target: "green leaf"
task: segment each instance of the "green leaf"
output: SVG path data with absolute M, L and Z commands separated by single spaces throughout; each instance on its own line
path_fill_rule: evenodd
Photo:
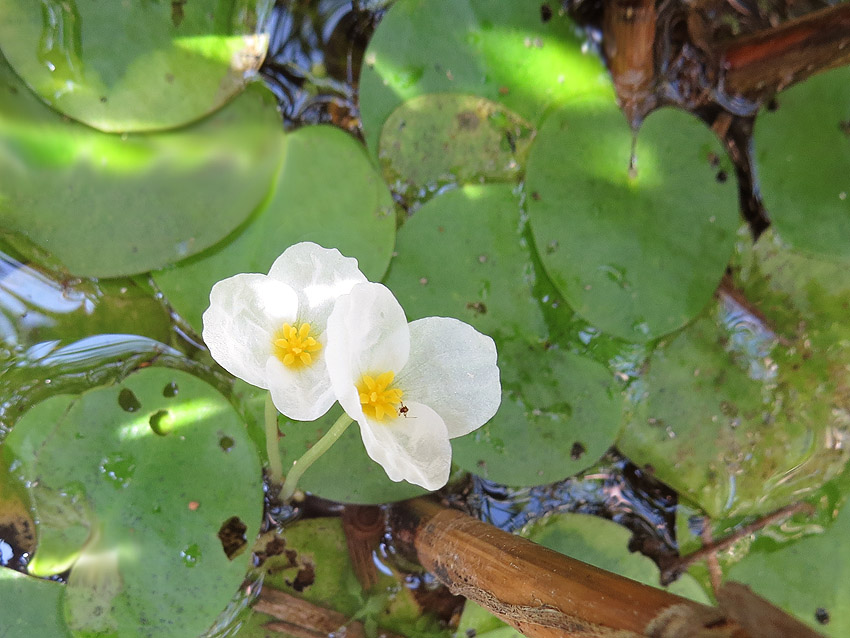
M 534 134 L 532 126 L 504 107 L 494 102 L 475 96 L 452 94 L 426 94 L 407 101 L 392 113 L 385 123 L 380 140 L 379 156 L 386 180 L 397 194 L 414 196 L 436 190 L 446 184 L 460 184 L 488 181 L 518 181 Z
M 108 135 L 68 120 L 39 102 L 14 75 L 0 55 L 0 227 L 20 233 L 60 261 L 76 276 L 109 277 L 138 273 L 161 267 L 201 251 L 220 240 L 247 218 L 267 194 L 280 161 L 282 138 L 274 95 L 256 83 L 225 108 L 192 126 L 178 131 L 147 135 Z
M 821 534 L 782 544 L 778 543 L 767 535 L 760 536 L 751 546 L 748 554 L 726 573 L 727 578 L 750 585 L 754 591 L 827 636 L 841 638 L 850 634 L 850 581 L 846 578 L 850 565 L 850 547 L 846 541 L 850 532 L 850 508 L 845 504 L 835 521 Z
M 0 599 L 3 603 L 0 607 L 0 623 L 3 638 L 31 638 L 35 636 L 42 638 L 71 638 L 62 616 L 62 596 L 65 588 L 61 584 L 51 581 L 36 579 L 4 567 L 0 567 Z
M 734 179 L 718 180 L 716 163 L 729 164 L 719 142 L 705 125 L 686 113 L 663 108 L 647 117 L 638 134 L 635 151 L 636 167 L 629 168 L 634 135 L 614 102 L 587 100 L 571 102 L 549 116 L 540 130 L 529 157 L 526 184 L 530 222 L 542 263 L 556 287 L 577 313 L 607 333 L 635 342 L 646 342 L 677 329 L 695 317 L 709 303 L 731 253 L 738 224 L 737 190 Z
M 550 346 L 546 316 L 533 288 L 535 283 L 531 252 L 521 228 L 519 201 L 510 184 L 464 187 L 439 195 L 422 207 L 399 232 L 394 262 L 385 283 L 395 293 L 411 321 L 426 316 L 450 316 L 467 322 L 496 340 L 503 387 L 502 407 L 489 423 L 473 433 L 453 441 L 454 461 L 463 469 L 509 485 L 537 485 L 561 479 L 592 465 L 611 445 L 620 426 L 621 400 L 611 372 L 589 358 Z
M 501 104 L 533 124 L 537 123 L 548 106 L 567 97 L 588 93 L 601 93 L 613 101 L 613 91 L 605 68 L 595 54 L 586 52 L 572 22 L 563 15 L 544 22 L 540 14 L 540 3 L 533 0 L 515 0 L 507 3 L 484 0 L 403 0 L 393 4 L 381 21 L 366 51 L 359 89 L 361 114 L 368 147 L 377 152 L 378 139 L 385 121 L 400 104 L 411 98 L 429 93 L 471 93 Z
M 0 40 L 3 52 L 17 72 L 42 100 L 63 114 L 101 130 L 114 132 L 154 130 L 182 126 L 214 111 L 240 91 L 262 61 L 269 36 L 255 33 L 270 8 L 271 0 L 205 0 L 189 2 L 149 2 L 138 0 L 122 3 L 104 3 L 93 0 L 45 0 L 41 2 L 11 0 L 0 5 Z
M 757 116 L 754 134 L 754 145 L 759 174 L 760 190 L 774 226 L 787 242 L 802 252 L 847 259 L 850 255 L 850 126 L 850 68 L 840 68 L 813 77 L 780 94 L 778 98 L 779 109 L 764 111 Z
M 83 633 L 104 631 L 156 637 L 196 635 L 208 627 L 237 590 L 248 567 L 250 553 L 240 546 L 256 537 L 262 512 L 262 488 L 257 454 L 232 406 L 213 388 L 187 373 L 161 368 L 147 368 L 128 376 L 122 384 L 94 389 L 77 396 L 57 396 L 34 406 L 20 419 L 5 442 L 6 453 L 18 458 L 18 471 L 29 486 L 38 524 L 39 545 L 29 569 L 42 574 L 60 571 L 72 564 L 65 599 L 65 613 L 72 630 Z
M 752 249 L 744 240 L 733 263 L 735 289 L 724 289 L 711 312 L 659 347 L 651 357 L 648 370 L 633 390 L 637 404 L 617 447 L 638 464 L 650 464 L 658 477 L 701 506 L 712 517 L 768 512 L 804 496 L 840 472 L 850 455 L 842 441 L 847 437 L 850 400 L 847 390 L 850 379 L 846 365 L 850 352 L 844 307 L 850 291 L 850 277 L 841 265 L 792 253 L 767 232 Z
M 300 241 L 312 241 L 326 247 L 338 248 L 344 255 L 357 258 L 361 269 L 368 278 L 375 280 L 382 276 L 390 260 L 395 234 L 395 221 L 392 198 L 379 174 L 370 163 L 361 145 L 346 133 L 328 126 L 304 127 L 287 137 L 284 164 L 271 200 L 250 222 L 221 244 L 168 270 L 154 273 L 154 278 L 178 312 L 199 332 L 202 328 L 201 315 L 208 306 L 210 289 L 217 281 L 242 272 L 266 273 L 275 259 L 289 246 Z

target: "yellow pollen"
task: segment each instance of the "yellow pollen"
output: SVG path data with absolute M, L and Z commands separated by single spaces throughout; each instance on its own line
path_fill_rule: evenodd
M 374 377 L 365 374 L 356 385 L 364 414 L 381 422 L 385 417 L 396 418 L 398 414 L 398 407 L 401 403 L 403 391 L 397 388 L 389 388 L 394 378 L 394 372 L 389 371 Z
M 284 365 L 295 368 L 312 365 L 313 359 L 311 353 L 319 351 L 322 346 L 314 337 L 309 336 L 311 329 L 310 323 L 303 323 L 298 327 L 285 323 L 281 329 L 275 333 L 273 341 L 274 354 Z

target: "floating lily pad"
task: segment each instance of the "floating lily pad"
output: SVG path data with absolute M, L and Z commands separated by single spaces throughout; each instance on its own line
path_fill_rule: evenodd
M 822 634 L 836 638 L 850 635 L 850 581 L 846 578 L 850 567 L 850 545 L 846 542 L 850 531 L 850 508 L 845 504 L 835 521 L 821 534 L 806 537 L 796 541 L 781 544 L 766 535 L 760 536 L 750 547 L 748 554 L 725 573 L 728 579 L 748 584 L 756 593 L 792 614 Z
M 329 248 L 338 248 L 344 255 L 357 258 L 361 270 L 373 281 L 381 278 L 390 260 L 395 236 L 395 220 L 392 198 L 380 175 L 370 163 L 361 145 L 349 135 L 333 127 L 314 126 L 301 129 L 286 137 L 285 160 L 270 202 L 242 228 L 221 244 L 168 270 L 155 273 L 154 278 L 178 312 L 200 333 L 202 326 L 201 315 L 209 305 L 209 292 L 215 282 L 238 273 L 247 272 L 266 273 L 275 259 L 289 246 L 300 241 L 312 241 Z
M 70 638 L 71 635 L 63 619 L 62 608 L 62 598 L 65 588 L 59 583 L 30 577 L 10 569 L 0 567 L 0 598 L 4 602 L 0 607 L 0 626 L 3 630 L 3 638 L 31 638 L 35 636 L 42 638 Z
M 636 463 L 653 465 L 656 475 L 705 509 L 713 517 L 766 512 L 801 498 L 840 472 L 848 459 L 847 438 L 850 434 L 850 380 L 846 363 L 850 357 L 850 343 L 843 319 L 850 290 L 850 280 L 844 267 L 789 252 L 768 232 L 753 249 L 745 246 L 734 261 L 734 286 L 725 286 L 711 312 L 656 349 L 650 361 L 648 372 L 634 389 L 638 404 L 617 446 Z
M 109 277 L 132 274 L 159 268 L 200 251 L 220 240 L 247 218 L 268 193 L 281 158 L 282 134 L 273 94 L 257 83 L 225 108 L 196 125 L 177 131 L 151 135 L 112 136 L 69 121 L 39 102 L 14 75 L 0 55 L 0 213 L 0 227 L 20 233 L 61 261 L 74 276 Z M 40 11 L 41 4 L 25 3 Z
M 94 389 L 79 396 L 59 395 L 37 404 L 22 417 L 4 443 L 4 453 L 15 458 L 22 479 L 28 481 L 38 524 L 38 547 L 29 568 L 36 574 L 58 573 L 71 566 L 64 603 L 64 614 L 73 631 L 130 633 L 141 636 L 195 636 L 206 629 L 231 598 L 244 577 L 251 556 L 244 546 L 256 536 L 262 512 L 262 489 L 258 458 L 239 418 L 224 397 L 202 381 L 186 373 L 162 368 L 147 368 L 131 375 L 119 385 Z
M 386 181 L 400 194 L 414 194 L 436 190 L 445 184 L 460 184 L 483 181 L 516 181 L 521 173 L 534 133 L 532 126 L 501 105 L 477 96 L 453 94 L 428 94 L 408 100 L 392 113 L 385 123 L 381 137 L 379 155 Z
M 366 51 L 359 89 L 361 115 L 368 146 L 376 153 L 383 123 L 404 100 L 428 93 L 472 93 L 503 105 L 534 125 L 549 105 L 569 97 L 587 93 L 603 93 L 613 102 L 613 92 L 607 72 L 597 56 L 585 48 L 572 21 L 561 14 L 547 21 L 542 19 L 540 1 L 516 0 L 508 3 L 483 0 L 404 0 L 393 4 L 383 17 Z
M 642 125 L 635 144 L 636 166 L 630 168 L 633 134 L 614 102 L 573 101 L 547 118 L 529 155 L 526 185 L 531 226 L 543 265 L 553 282 L 576 312 L 607 333 L 635 342 L 645 342 L 680 328 L 708 305 L 732 251 L 738 224 L 738 191 L 722 147 L 705 125 L 686 113 L 664 108 L 651 114 Z
M 360 433 L 358 424 L 351 424 L 340 439 L 304 473 L 298 484 L 299 488 L 327 499 L 345 503 L 368 504 L 379 504 L 403 500 L 426 494 L 427 490 L 404 481 L 395 483 L 388 478 L 384 469 L 367 455 Z M 342 409 L 336 404 L 326 415 L 314 422 L 296 422 L 280 416 L 280 448 L 284 473 L 303 455 L 305 451 L 319 440 L 342 414 Z
M 774 225 L 786 241 L 800 251 L 845 259 L 850 258 L 850 68 L 840 68 L 813 77 L 780 94 L 777 109 L 764 111 L 757 117 L 754 135 L 761 193 Z
M 149 2 L 141 0 L 119 3 L 90 0 L 45 0 L 41 2 L 11 0 L 0 5 L 0 40 L 3 52 L 18 74 L 46 103 L 62 113 L 101 130 L 115 132 L 156 130 L 181 126 L 214 111 L 242 89 L 264 59 L 268 36 L 257 32 L 271 6 L 271 0 L 204 0 L 189 2 Z
M 431 315 L 457 317 L 496 339 L 503 391 L 502 405 L 494 418 L 485 427 L 453 441 L 454 461 L 465 470 L 510 485 L 533 485 L 551 482 L 581 471 L 596 461 L 613 442 L 620 424 L 621 402 L 612 373 L 597 362 L 547 344 L 549 333 L 541 302 L 536 297 L 531 251 L 521 232 L 519 201 L 510 184 L 464 187 L 437 196 L 420 209 L 399 232 L 395 258 L 386 282 L 404 307 L 410 321 Z M 570 309 L 562 308 L 568 319 Z

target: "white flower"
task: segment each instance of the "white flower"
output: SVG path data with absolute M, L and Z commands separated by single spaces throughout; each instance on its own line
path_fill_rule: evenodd
M 451 462 L 450 440 L 479 428 L 497 412 L 501 397 L 495 345 L 492 339 L 459 320 L 439 317 L 429 317 L 408 323 L 401 307 L 391 292 L 380 284 L 366 283 L 354 286 L 349 293 L 338 300 L 327 324 L 328 342 L 326 358 L 332 385 L 340 403 L 349 416 L 358 422 L 367 454 L 384 468 L 389 478 L 395 481 L 405 480 L 431 490 L 438 489 L 447 483 Z
M 214 359 L 229 372 L 251 384 L 270 391 L 273 403 L 280 412 L 292 419 L 310 421 L 322 416 L 336 402 L 325 362 L 326 330 L 327 320 L 337 298 L 351 290 L 353 285 L 368 281 L 359 270 L 355 259 L 342 256 L 336 249 L 326 249 L 311 242 L 302 242 L 287 249 L 273 264 L 268 274 L 240 274 L 215 283 L 210 294 L 210 306 L 203 315 L 203 338 Z

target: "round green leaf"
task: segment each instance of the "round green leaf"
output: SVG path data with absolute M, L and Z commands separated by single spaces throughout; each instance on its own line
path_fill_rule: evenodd
M 312 241 L 326 247 L 338 248 L 344 255 L 357 258 L 361 269 L 368 278 L 375 280 L 383 275 L 391 257 L 395 233 L 395 221 L 392 198 L 379 174 L 370 163 L 361 145 L 349 135 L 333 127 L 315 126 L 300 129 L 286 138 L 285 161 L 271 200 L 248 224 L 235 233 L 225 242 L 168 270 L 154 273 L 154 278 L 177 311 L 199 332 L 202 328 L 201 315 L 208 306 L 210 289 L 217 281 L 242 272 L 266 273 L 275 259 L 289 246 L 300 241 Z
M 274 95 L 259 84 L 251 85 L 246 92 L 216 114 L 186 129 L 151 135 L 109 135 L 69 121 L 39 102 L 0 59 L 0 227 L 19 233 L 55 256 L 73 275 L 99 277 L 127 275 L 159 268 L 205 249 L 228 234 L 249 215 L 266 196 L 279 165 L 282 139 Z
M 658 477 L 701 506 L 712 517 L 768 512 L 798 499 L 840 472 L 850 455 L 842 441 L 848 436 L 849 378 L 846 363 L 850 357 L 850 343 L 845 325 L 846 301 L 850 293 L 850 278 L 840 265 L 791 253 L 767 232 L 753 249 L 745 245 L 734 261 L 735 292 L 722 292 L 711 312 L 656 349 L 645 375 L 634 388 L 637 406 L 617 446 L 636 463 L 652 465 Z
M 837 518 L 823 533 L 781 544 L 766 535 L 761 536 L 751 546 L 748 554 L 737 564 L 731 567 L 726 574 L 729 579 L 747 584 L 757 593 L 795 616 L 818 631 L 830 637 L 841 638 L 850 634 L 850 581 L 847 577 L 850 566 L 850 545 L 846 542 L 850 531 L 850 508 L 845 504 Z
M 654 587 L 659 587 L 660 576 L 658 567 L 651 559 L 639 553 L 627 550 L 632 532 L 615 522 L 584 514 L 556 514 L 535 522 L 523 531 L 523 535 L 548 548 L 589 564 Z M 708 597 L 700 585 L 687 573 L 664 590 L 705 604 L 709 603 Z
M 484 181 L 517 181 L 534 134 L 532 126 L 499 104 L 476 96 L 453 94 L 428 94 L 408 100 L 391 114 L 384 126 L 380 141 L 379 156 L 386 181 L 401 195 L 415 195 L 439 189 L 444 184 L 460 184 Z
M 492 420 L 479 430 L 453 441 L 454 461 L 463 469 L 508 485 L 535 485 L 555 481 L 578 472 L 595 462 L 613 442 L 620 424 L 621 402 L 612 373 L 588 358 L 546 345 L 549 334 L 542 302 L 536 298 L 531 251 L 521 231 L 519 201 L 510 184 L 465 187 L 439 195 L 422 207 L 399 232 L 394 261 L 386 282 L 399 299 L 410 320 L 432 315 L 457 317 L 496 339 L 503 391 L 502 405 Z
M 20 419 L 4 444 L 17 459 L 21 477 L 28 482 L 38 524 L 39 545 L 29 568 L 43 574 L 72 565 L 65 598 L 65 614 L 71 628 L 78 632 L 114 632 L 145 636 L 195 636 L 207 628 L 236 591 L 248 567 L 250 553 L 239 547 L 256 536 L 262 513 L 262 489 L 258 456 L 233 408 L 215 389 L 187 373 L 161 368 L 147 368 L 128 376 L 122 384 L 90 390 L 79 396 L 57 396 L 34 406 Z
M 71 638 L 62 616 L 62 596 L 65 588 L 60 583 L 33 578 L 7 568 L 0 567 L 0 599 L 3 603 L 0 607 L 0 623 L 3 638 L 31 638 L 35 636 L 42 638 Z
M 754 135 L 756 156 L 759 172 L 760 190 L 775 227 L 787 242 L 801 251 L 843 258 L 850 258 L 850 69 L 843 67 L 814 77 L 780 94 L 778 98 L 779 108 L 774 111 L 764 111 L 757 117 Z
M 686 113 L 664 108 L 649 115 L 639 131 L 635 150 L 636 166 L 629 168 L 634 136 L 615 103 L 586 100 L 569 103 L 546 119 L 530 152 L 526 183 L 531 226 L 543 265 L 555 285 L 576 312 L 604 331 L 630 341 L 645 342 L 675 330 L 691 320 L 709 303 L 732 251 L 738 222 L 737 190 L 734 179 L 717 180 L 717 163 L 729 164 L 719 142 L 703 124 Z
M 359 89 L 361 115 L 368 146 L 376 153 L 383 123 L 404 100 L 428 93 L 472 93 L 501 104 L 535 125 L 550 104 L 568 97 L 591 92 L 603 93 L 613 101 L 613 91 L 605 68 L 595 55 L 586 51 L 573 23 L 563 15 L 543 22 L 539 2 L 532 0 L 515 0 L 507 3 L 484 0 L 404 0 L 394 3 L 382 19 L 366 51 Z
M 214 111 L 244 87 L 247 77 L 252 76 L 264 58 L 268 35 L 255 33 L 270 8 L 271 0 L 204 0 L 189 2 L 149 2 L 141 0 L 119 3 L 90 0 L 46 0 L 36 3 L 25 0 L 10 0 L 0 5 L 0 40 L 4 54 L 20 76 L 49 105 L 64 114 L 99 129 L 114 132 L 154 130 L 181 126 Z
M 299 488 L 327 499 L 339 502 L 361 504 L 379 504 L 403 500 L 425 494 L 427 490 L 404 481 L 394 483 L 387 476 L 383 468 L 368 456 L 361 438 L 358 425 L 354 422 L 345 432 L 303 475 L 298 484 Z M 284 472 L 326 433 L 343 412 L 337 403 L 326 415 L 314 422 L 296 422 L 280 416 L 280 449 Z

